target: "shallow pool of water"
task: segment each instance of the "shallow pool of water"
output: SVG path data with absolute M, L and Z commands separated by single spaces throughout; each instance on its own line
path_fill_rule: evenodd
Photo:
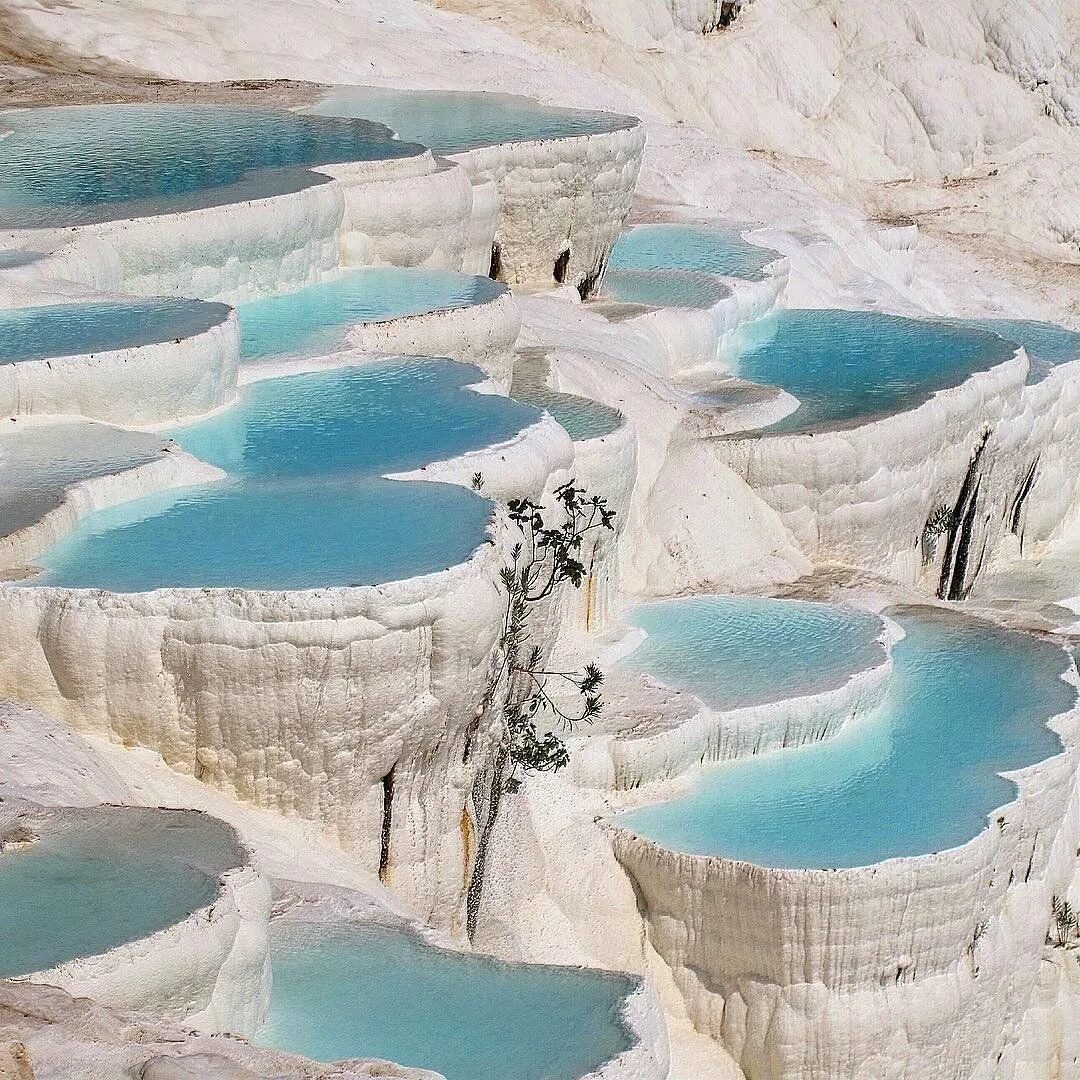
M 66 491 L 78 483 L 135 468 L 161 458 L 168 443 L 154 433 L 116 428 L 103 424 L 81 421 L 42 424 L 8 423 L 0 433 L 0 536 L 5 536 L 38 521 L 62 502 Z
M 227 481 L 157 494 L 93 514 L 38 560 L 46 569 L 32 584 L 105 588 L 124 592 L 173 587 L 315 588 L 320 586 L 370 584 L 433 572 L 463 561 L 484 539 L 491 503 L 456 485 L 383 480 L 381 474 L 409 470 L 508 439 L 538 418 L 537 411 L 505 398 L 471 392 L 465 386 L 484 378 L 476 368 L 443 360 L 390 360 L 362 367 L 262 381 L 245 386 L 237 404 L 209 419 L 171 432 L 186 450 L 228 472 Z
M 731 294 L 731 289 L 713 275 L 688 271 L 658 271 L 609 268 L 604 277 L 601 297 L 624 303 L 638 304 L 654 307 L 683 307 L 706 309 L 714 306 Z
M 942 320 L 916 320 L 870 312 L 829 309 L 785 309 L 739 330 L 732 367 L 733 374 L 751 381 L 781 387 L 800 400 L 799 409 L 765 430 L 770 433 L 795 432 L 822 426 L 854 423 L 912 409 L 925 402 L 937 391 L 957 386 L 976 372 L 986 370 L 1011 358 L 1016 351 L 1011 342 L 973 326 Z
M 111 819 L 105 822 L 65 824 L 62 828 L 46 828 L 35 844 L 0 851 L 0 978 L 44 970 L 77 957 L 92 956 L 177 923 L 193 911 L 211 902 L 219 890 L 218 876 L 194 868 L 195 852 L 204 842 L 202 830 L 213 826 L 187 822 L 174 828 L 156 829 L 151 842 L 137 827 L 126 828 L 121 820 Z
M 843 684 L 852 673 L 880 665 L 886 654 L 879 639 L 884 630 L 880 618 L 865 611 L 824 604 L 748 597 L 702 596 L 645 604 L 631 611 L 628 621 L 649 636 L 621 662 L 628 669 L 649 674 L 671 688 L 689 692 L 716 709 L 730 709 L 825 691 Z
M 230 312 L 226 305 L 186 299 L 153 298 L 145 300 L 104 301 L 81 304 L 66 304 L 0 309 L 0 364 L 39 359 L 91 354 L 102 351 L 130 348 L 169 341 L 202 333 L 226 320 Z
M 1066 653 L 1054 643 L 923 609 L 894 613 L 908 636 L 894 648 L 895 672 L 882 707 L 827 741 L 723 764 L 702 771 L 692 789 L 683 797 L 621 815 L 620 823 L 664 846 L 688 853 L 725 856 L 772 867 L 831 868 L 867 865 L 893 857 L 928 854 L 963 844 L 987 826 L 987 814 L 1015 798 L 1016 786 L 997 774 L 1038 762 L 1061 751 L 1061 743 L 1045 722 L 1075 704 L 1075 690 L 1060 677 L 1069 668 Z
M 314 355 L 340 349 L 350 326 L 439 310 L 461 308 L 491 300 L 507 290 L 490 279 L 439 270 L 419 269 L 376 268 L 351 271 L 290 294 L 281 294 L 237 306 L 241 326 L 242 358 L 252 360 L 285 355 Z
M 567 432 L 575 442 L 610 435 L 624 424 L 624 417 L 619 410 L 589 399 L 556 391 L 547 385 L 549 365 L 546 356 L 533 356 L 520 354 L 515 364 L 510 394 L 516 400 L 533 407 L 547 411 Z
M 397 157 L 419 154 L 422 148 L 394 139 L 383 126 L 344 118 L 315 117 L 285 110 L 188 104 L 112 104 L 0 111 L 0 131 L 11 132 L 0 140 L 0 224 L 10 227 L 38 227 L 85 224 L 125 217 L 143 216 L 272 195 L 320 181 L 295 174 L 295 168 Z
M 352 1057 L 374 1057 L 440 1072 L 449 1080 L 576 1080 L 632 1046 L 632 1038 L 621 1017 L 622 1002 L 636 985 L 630 977 L 568 968 L 503 964 L 481 956 L 453 953 L 429 947 L 410 934 L 371 926 L 318 927 L 295 923 L 271 932 L 273 985 L 268 1023 L 253 1039 L 254 1043 L 329 1061 Z
M 441 91 L 415 91 L 367 87 L 345 87 L 333 91 L 309 111 L 324 116 L 361 117 L 386 125 L 402 138 L 425 145 L 438 153 L 453 153 L 507 142 L 528 141 L 603 133 L 631 126 L 634 118 L 606 112 L 550 107 L 525 97 L 485 92 Z
M 609 267 L 617 270 L 660 271 L 672 270 L 701 272 L 750 280 L 761 280 L 768 265 L 780 258 L 778 253 L 745 240 L 740 229 L 730 226 L 710 226 L 687 224 L 645 224 L 630 228 L 621 235 L 611 251 Z M 673 282 L 669 287 L 678 290 Z

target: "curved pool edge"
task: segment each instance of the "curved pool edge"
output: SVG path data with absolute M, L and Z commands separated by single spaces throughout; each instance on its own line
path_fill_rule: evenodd
M 345 342 L 340 348 L 326 354 L 297 357 L 284 356 L 253 359 L 240 363 L 237 385 L 242 386 L 272 378 L 359 366 L 391 357 L 443 358 L 479 367 L 504 396 L 509 385 L 513 362 L 513 349 L 521 329 L 521 314 L 515 299 L 506 286 L 500 286 L 496 294 L 469 304 L 433 308 L 428 311 L 349 324 L 345 330 Z
M 0 584 L 5 571 L 28 569 L 32 559 L 39 556 L 72 531 L 82 519 L 95 512 L 161 491 L 222 481 L 226 475 L 223 471 L 192 456 L 177 446 L 166 451 L 155 461 L 106 475 L 79 481 L 64 490 L 60 504 L 33 523 L 0 537 Z
M 0 364 L 0 415 L 79 416 L 104 422 L 132 426 L 166 422 L 181 416 L 207 413 L 227 402 L 235 393 L 239 355 L 239 326 L 235 311 L 218 304 L 224 310 L 220 319 L 207 329 L 190 336 L 79 355 L 57 356 Z
M 369 904 L 356 903 L 347 890 L 323 889 L 314 896 L 310 887 L 279 881 L 278 888 L 288 896 L 284 908 L 271 918 L 271 928 L 287 929 L 290 924 L 306 927 L 328 928 L 345 926 L 376 927 L 409 936 L 432 951 L 476 960 L 509 970 L 526 969 L 533 971 L 578 972 L 624 983 L 627 991 L 621 997 L 619 1019 L 631 1044 L 615 1055 L 577 1080 L 663 1080 L 668 1076 L 669 1062 L 668 1032 L 662 1004 L 651 979 L 630 972 L 606 969 L 580 964 L 563 964 L 504 959 L 493 954 L 460 946 L 457 942 L 408 917 L 395 916 L 383 911 L 372 911 Z
M 270 887 L 253 866 L 251 851 L 234 827 L 199 810 L 158 807 L 98 805 L 86 807 L 44 806 L 23 801 L 5 806 L 25 823 L 29 817 L 37 827 L 50 820 L 122 817 L 158 820 L 187 818 L 215 823 L 225 846 L 222 862 L 230 862 L 218 871 L 218 889 L 214 898 L 182 919 L 145 936 L 119 944 L 103 952 L 71 959 L 56 966 L 11 978 L 11 983 L 30 982 L 56 986 L 74 995 L 92 998 L 110 1007 L 151 1010 L 207 1031 L 242 1030 L 260 1019 L 268 1006 L 270 989 L 267 927 L 270 907 Z
M 824 741 L 841 733 L 848 725 L 860 722 L 882 702 L 893 670 L 892 647 L 905 636 L 900 626 L 884 614 L 876 613 L 881 629 L 875 641 L 884 648 L 879 663 L 841 674 L 840 681 L 809 694 L 794 694 L 768 702 L 724 709 L 711 706 L 690 691 L 679 691 L 654 676 L 629 671 L 622 673 L 623 696 L 635 711 L 647 712 L 656 693 L 677 693 L 688 704 L 686 712 L 674 724 L 653 733 L 622 740 L 617 733 L 585 736 L 577 746 L 573 766 L 575 780 L 587 786 L 618 792 L 635 792 L 632 807 L 666 799 L 665 784 L 685 782 L 688 775 L 701 766 Z

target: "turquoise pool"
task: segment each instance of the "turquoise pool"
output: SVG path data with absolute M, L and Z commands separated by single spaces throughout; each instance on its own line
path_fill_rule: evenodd
M 833 868 L 867 865 L 890 858 L 938 852 L 967 842 L 987 825 L 987 815 L 1015 797 L 1016 787 L 998 773 L 1029 765 L 1061 752 L 1061 743 L 1045 722 L 1074 705 L 1076 690 L 1060 678 L 1070 666 L 1065 651 L 1053 643 L 925 608 L 892 613 L 908 635 L 894 649 L 895 672 L 882 707 L 825 742 L 730 762 L 703 770 L 693 788 L 681 798 L 620 815 L 622 825 L 668 848 L 698 855 L 721 855 L 770 867 Z
M 620 428 L 625 421 L 621 411 L 589 399 L 556 391 L 547 386 L 549 363 L 545 355 L 520 354 L 515 364 L 510 395 L 517 401 L 548 412 L 576 442 L 607 436 Z
M 701 596 L 646 604 L 631 611 L 628 621 L 648 635 L 621 663 L 627 669 L 649 674 L 671 688 L 692 693 L 711 708 L 730 709 L 821 692 L 843 684 L 852 673 L 880 665 L 885 658 L 882 620 L 868 612 L 820 603 L 733 596 Z
M 608 264 L 611 269 L 638 271 L 686 271 L 733 277 L 748 280 L 762 280 L 766 266 L 780 258 L 778 253 L 745 240 L 737 227 L 720 225 L 710 226 L 687 224 L 646 224 L 632 227 L 621 235 L 612 249 Z M 655 288 L 680 289 L 675 283 L 658 281 Z
M 969 324 L 999 335 L 1007 340 L 1024 346 L 1029 355 L 1031 366 L 1028 383 L 1041 382 L 1057 365 L 1080 359 L 1080 334 L 1053 323 L 1025 320 L 984 319 L 980 320 L 968 320 Z
M 384 480 L 381 474 L 409 470 L 508 439 L 538 418 L 537 411 L 508 399 L 469 391 L 466 386 L 483 378 L 478 369 L 446 360 L 392 360 L 361 367 L 261 381 L 245 387 L 236 406 L 209 419 L 171 432 L 186 450 L 226 471 L 227 481 L 160 493 L 90 515 L 39 560 L 45 571 L 32 584 L 103 588 L 126 593 L 165 587 L 229 587 L 295 589 L 376 583 L 433 572 L 463 561 L 485 538 L 491 503 L 456 485 Z
M 429 947 L 409 933 L 362 925 L 323 927 L 296 923 L 271 930 L 273 987 L 267 1024 L 252 1040 L 257 1044 L 329 1061 L 353 1057 L 374 1057 L 440 1072 L 449 1080 L 576 1080 L 629 1048 L 634 1041 L 621 1016 L 623 1001 L 637 986 L 631 977 L 577 969 L 499 963 L 483 956 L 460 954 Z
M 136 823 L 127 828 L 117 815 L 104 819 L 46 827 L 33 845 L 0 851 L 0 979 L 40 971 L 75 958 L 95 955 L 171 926 L 214 899 L 219 889 L 219 876 L 195 868 L 196 854 L 207 840 L 220 842 L 218 823 L 187 821 L 174 827 L 154 830 L 152 843 Z
M 329 353 L 341 347 L 350 326 L 440 310 L 466 307 L 494 299 L 508 290 L 491 279 L 438 270 L 420 269 L 375 268 L 351 271 L 292 293 L 278 295 L 239 305 L 243 359 L 252 360 L 288 355 Z
M 73 226 L 126 217 L 145 216 L 278 194 L 322 181 L 303 170 L 313 166 L 408 156 L 420 153 L 423 148 L 397 140 L 383 126 L 352 119 L 310 116 L 285 110 L 207 105 L 115 104 L 0 111 L 0 130 L 11 133 L 0 139 L 0 225 L 7 227 Z
M 309 111 L 323 116 L 360 117 L 386 125 L 402 138 L 422 144 L 443 155 L 506 142 L 541 140 L 610 132 L 632 126 L 636 121 L 631 117 L 606 112 L 550 107 L 524 97 L 486 92 L 442 91 L 415 91 L 368 87 L 343 87 L 332 92 Z
M 689 271 L 657 271 L 608 268 L 603 280 L 602 297 L 625 303 L 638 304 L 653 307 L 683 307 L 705 309 L 712 307 L 731 295 L 731 289 L 713 275 Z
M 792 414 L 765 430 L 769 433 L 796 432 L 819 427 L 851 424 L 912 409 L 928 400 L 935 392 L 959 385 L 971 375 L 1006 361 L 1015 354 L 1014 344 L 974 326 L 943 320 L 917 320 L 870 312 L 833 309 L 785 309 L 738 331 L 732 374 L 754 382 L 781 387 L 799 399 L 800 405 Z
M 226 305 L 187 299 L 152 298 L 147 300 L 104 301 L 81 304 L 66 304 L 0 309 L 0 365 L 39 359 L 91 354 L 95 352 L 130 348 L 169 341 L 202 333 L 226 320 L 230 311 Z

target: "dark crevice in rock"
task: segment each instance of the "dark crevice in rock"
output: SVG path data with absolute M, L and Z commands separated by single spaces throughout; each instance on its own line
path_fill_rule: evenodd
M 1040 459 L 1037 455 L 1026 471 L 1011 505 L 1008 522 L 1011 533 L 1019 537 L 1021 553 L 1023 553 L 1023 543 L 1022 524 L 1023 512 L 1036 478 Z
M 379 868 L 378 873 L 380 880 L 385 881 L 389 866 L 395 774 L 396 764 L 381 780 L 383 799 L 382 820 L 380 840 Z
M 488 275 L 492 280 L 500 280 L 502 272 L 501 247 L 497 242 L 492 244 L 490 264 Z
M 559 254 L 554 263 L 553 274 L 554 281 L 558 284 L 563 284 L 565 283 L 570 261 L 570 251 L 567 249 Z
M 500 746 L 486 766 L 477 773 L 473 786 L 473 811 L 475 816 L 477 837 L 475 858 L 466 894 L 466 929 L 470 941 L 474 938 L 482 898 L 487 858 L 505 788 L 509 754 L 506 746 Z
M 606 256 L 601 256 L 597 266 L 578 283 L 577 289 L 582 301 L 589 299 L 597 290 L 606 270 Z
M 972 539 L 977 512 L 980 487 L 980 468 L 990 436 L 988 429 L 983 435 L 971 458 L 956 502 L 950 516 L 947 542 L 941 570 L 937 592 L 938 599 L 961 600 L 970 586 L 965 584 Z

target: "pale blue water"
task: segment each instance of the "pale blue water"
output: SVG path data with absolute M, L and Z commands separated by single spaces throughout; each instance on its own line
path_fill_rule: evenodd
M 158 494 L 91 515 L 37 561 L 46 569 L 31 584 L 141 591 L 167 586 L 290 589 L 377 583 L 437 571 L 463 561 L 484 539 L 491 503 L 456 485 L 383 480 L 382 473 L 408 470 L 507 439 L 538 418 L 537 411 L 508 399 L 464 389 L 483 377 L 477 369 L 446 360 L 395 360 L 358 368 L 268 380 L 245 387 L 236 405 L 210 419 L 172 432 L 185 449 L 227 471 L 228 481 Z
M 646 224 L 630 228 L 620 236 L 613 248 L 609 260 L 609 267 L 622 270 L 655 271 L 674 270 L 703 272 L 749 280 L 761 280 L 768 265 L 781 257 L 775 251 L 745 241 L 737 227 L 691 225 L 687 224 Z
M 117 104 L 0 111 L 0 129 L 12 132 L 0 141 L 0 224 L 10 227 L 77 225 L 123 217 L 143 216 L 282 193 L 323 181 L 296 168 L 415 155 L 421 148 L 392 138 L 386 128 L 357 120 L 308 116 L 284 110 L 203 105 Z
M 276 295 L 237 306 L 242 336 L 242 357 L 249 360 L 277 356 L 330 352 L 341 346 L 349 326 L 438 310 L 459 308 L 481 303 L 506 292 L 506 288 L 487 278 L 429 269 L 376 268 L 351 271 L 333 279 L 315 284 L 293 293 Z
M 524 97 L 486 92 L 439 91 L 415 91 L 366 87 L 347 87 L 333 91 L 309 111 L 324 116 L 362 117 L 388 126 L 402 138 L 423 144 L 438 153 L 447 154 L 506 142 L 549 139 L 608 132 L 632 126 L 635 118 L 607 112 L 549 107 Z
M 112 301 L 0 309 L 0 364 L 39 359 L 90 354 L 100 351 L 128 348 L 169 341 L 201 333 L 222 322 L 230 315 L 227 305 L 186 299 L 153 298 L 148 300 Z
M 1011 343 L 976 327 L 943 320 L 917 320 L 863 311 L 786 309 L 739 331 L 740 343 L 732 365 L 733 373 L 750 381 L 782 387 L 801 401 L 798 410 L 765 430 L 770 433 L 799 431 L 825 425 L 842 425 L 913 409 L 930 398 L 934 392 L 958 385 L 975 372 L 984 371 L 1011 358 L 1016 350 Z
M 199 825 L 154 830 L 152 847 L 140 842 L 140 833 L 113 820 L 106 824 L 75 824 L 44 833 L 33 846 L 0 852 L 0 978 L 39 971 L 78 957 L 91 956 L 173 925 L 213 899 L 219 888 L 219 879 L 190 865 L 202 840 Z
M 1007 340 L 1024 346 L 1031 361 L 1031 368 L 1028 379 L 1029 383 L 1040 382 L 1057 365 L 1080 359 L 1080 334 L 1053 323 L 1025 320 L 985 319 L 981 320 L 968 320 L 969 324 L 999 335 Z
M 567 432 L 574 441 L 582 441 L 610 435 L 625 423 L 622 412 L 593 400 L 552 390 L 546 383 L 549 367 L 546 357 L 519 356 L 515 364 L 510 394 L 515 400 L 548 412 Z
M 619 816 L 622 824 L 664 846 L 688 853 L 725 856 L 772 867 L 833 868 L 866 865 L 894 857 L 934 853 L 962 844 L 986 827 L 988 814 L 1015 798 L 1015 786 L 997 774 L 1037 762 L 1061 752 L 1061 744 L 1045 721 L 1074 705 L 1075 690 L 1060 679 L 1069 664 L 1065 652 L 1053 643 L 923 609 L 893 613 L 909 636 L 894 648 L 895 672 L 884 704 L 870 716 L 821 743 L 740 760 L 703 770 L 692 790 L 684 797 Z
M 689 692 L 713 708 L 728 709 L 815 693 L 843 684 L 851 673 L 880 665 L 886 653 L 878 640 L 883 630 L 880 619 L 871 613 L 827 604 L 748 597 L 704 596 L 645 604 L 631 611 L 629 621 L 649 636 L 621 662 L 626 668 L 650 674 L 671 688 Z
M 272 992 L 268 1022 L 251 1041 L 327 1062 L 352 1057 L 374 1057 L 441 1072 L 448 1080 L 576 1080 L 630 1047 L 634 1042 L 621 1017 L 622 1002 L 637 984 L 628 976 L 546 966 L 502 964 L 482 956 L 458 954 L 432 948 L 408 933 L 363 926 L 323 927 L 295 925 L 272 932 Z
M 711 307 L 731 295 L 731 290 L 714 276 L 706 273 L 678 270 L 655 271 L 608 268 L 603 281 L 603 296 L 617 301 L 657 307 L 686 307 L 703 309 Z

